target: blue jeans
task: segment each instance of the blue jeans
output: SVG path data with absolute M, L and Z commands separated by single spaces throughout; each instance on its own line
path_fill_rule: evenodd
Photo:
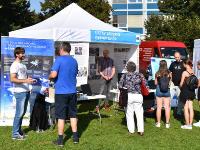
M 28 101 L 30 97 L 30 92 L 22 92 L 20 93 L 15 93 L 14 95 L 16 99 L 16 108 L 14 120 L 13 125 L 12 133 L 12 137 L 17 137 L 17 136 L 22 134 L 21 128 L 22 122 L 23 117 L 27 109 Z

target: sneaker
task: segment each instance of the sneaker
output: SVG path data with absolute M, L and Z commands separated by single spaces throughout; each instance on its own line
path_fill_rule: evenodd
M 193 126 L 198 127 L 200 127 L 200 120 L 199 122 L 193 123 Z
M 29 136 L 26 134 L 24 134 L 26 133 L 22 131 L 20 132 L 19 132 L 21 136 L 24 136 L 25 138 Z
M 80 143 L 79 142 L 79 138 L 78 137 L 74 138 L 76 137 L 73 138 L 73 143 L 76 144 Z
M 192 125 L 182 125 L 181 128 L 184 129 L 190 129 L 191 130 L 192 129 Z
M 58 146 L 63 147 L 64 146 L 63 141 L 56 140 L 52 142 L 53 144 Z
M 11 138 L 14 140 L 25 140 L 25 136 L 19 135 Z
M 161 124 L 157 122 L 155 125 L 156 127 L 160 128 Z
M 167 123 L 165 124 L 166 128 L 170 128 L 170 123 Z
M 36 133 L 43 133 L 45 131 L 43 129 L 40 129 L 36 130 Z

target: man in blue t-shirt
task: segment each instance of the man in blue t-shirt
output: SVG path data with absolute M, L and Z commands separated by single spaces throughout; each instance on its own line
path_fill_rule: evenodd
M 53 65 L 52 70 L 49 76 L 49 79 L 54 79 L 55 85 L 55 113 L 56 117 L 58 120 L 58 138 L 55 142 L 54 140 L 53 143 L 59 146 L 63 146 L 64 145 L 63 140 L 64 128 L 66 117 L 69 116 L 73 134 L 73 141 L 74 143 L 78 143 L 79 141 L 77 129 L 77 105 L 76 84 L 76 78 L 78 71 L 78 66 L 77 62 L 70 54 L 71 47 L 69 43 L 67 42 L 59 42 L 59 44 L 55 47 L 58 51 L 59 55 L 56 59 Z M 67 113 L 68 110 L 68 115 Z

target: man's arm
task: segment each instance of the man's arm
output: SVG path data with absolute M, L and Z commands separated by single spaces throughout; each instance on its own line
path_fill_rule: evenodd
M 27 83 L 31 84 L 36 80 L 33 80 L 33 79 L 29 77 L 26 79 L 19 79 L 17 78 L 17 74 L 15 73 L 11 73 L 10 76 L 10 81 L 14 83 Z
M 114 77 L 116 70 L 114 66 L 112 68 L 112 73 L 110 79 L 112 79 Z
M 49 74 L 49 79 L 53 79 L 57 77 L 57 72 L 55 71 L 51 71 L 50 76 Z

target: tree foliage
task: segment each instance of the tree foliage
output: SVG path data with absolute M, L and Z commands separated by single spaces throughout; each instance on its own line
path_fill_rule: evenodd
M 183 16 L 189 16 L 187 17 L 191 16 L 196 15 L 200 16 L 200 1 L 198 0 L 159 0 L 158 3 L 159 8 L 161 12 L 169 14 L 177 14 Z
M 109 22 L 110 18 L 110 15 L 111 7 L 107 1 L 103 0 L 46 0 L 42 3 L 41 4 L 41 10 L 45 17 L 46 18 L 47 18 L 55 14 L 59 11 L 66 7 L 67 6 L 72 3 L 76 3 L 85 10 L 99 19 L 105 22 Z
M 182 41 L 186 44 L 188 49 L 191 54 L 193 49 L 194 39 L 200 38 L 200 10 L 200 1 L 198 0 L 159 0 L 158 4 L 161 12 L 165 14 L 163 15 L 151 15 L 145 23 L 145 27 L 147 30 L 147 39 L 150 40 L 171 40 Z M 194 9 L 199 9 L 197 10 Z
M 29 26 L 30 25 L 31 25 L 36 22 L 35 21 L 34 19 L 36 14 L 35 13 L 34 11 L 30 11 L 30 2 L 27 0 L 1 0 L 0 3 L 0 31 L 1 35 L 8 35 L 8 32 L 14 30 Z

